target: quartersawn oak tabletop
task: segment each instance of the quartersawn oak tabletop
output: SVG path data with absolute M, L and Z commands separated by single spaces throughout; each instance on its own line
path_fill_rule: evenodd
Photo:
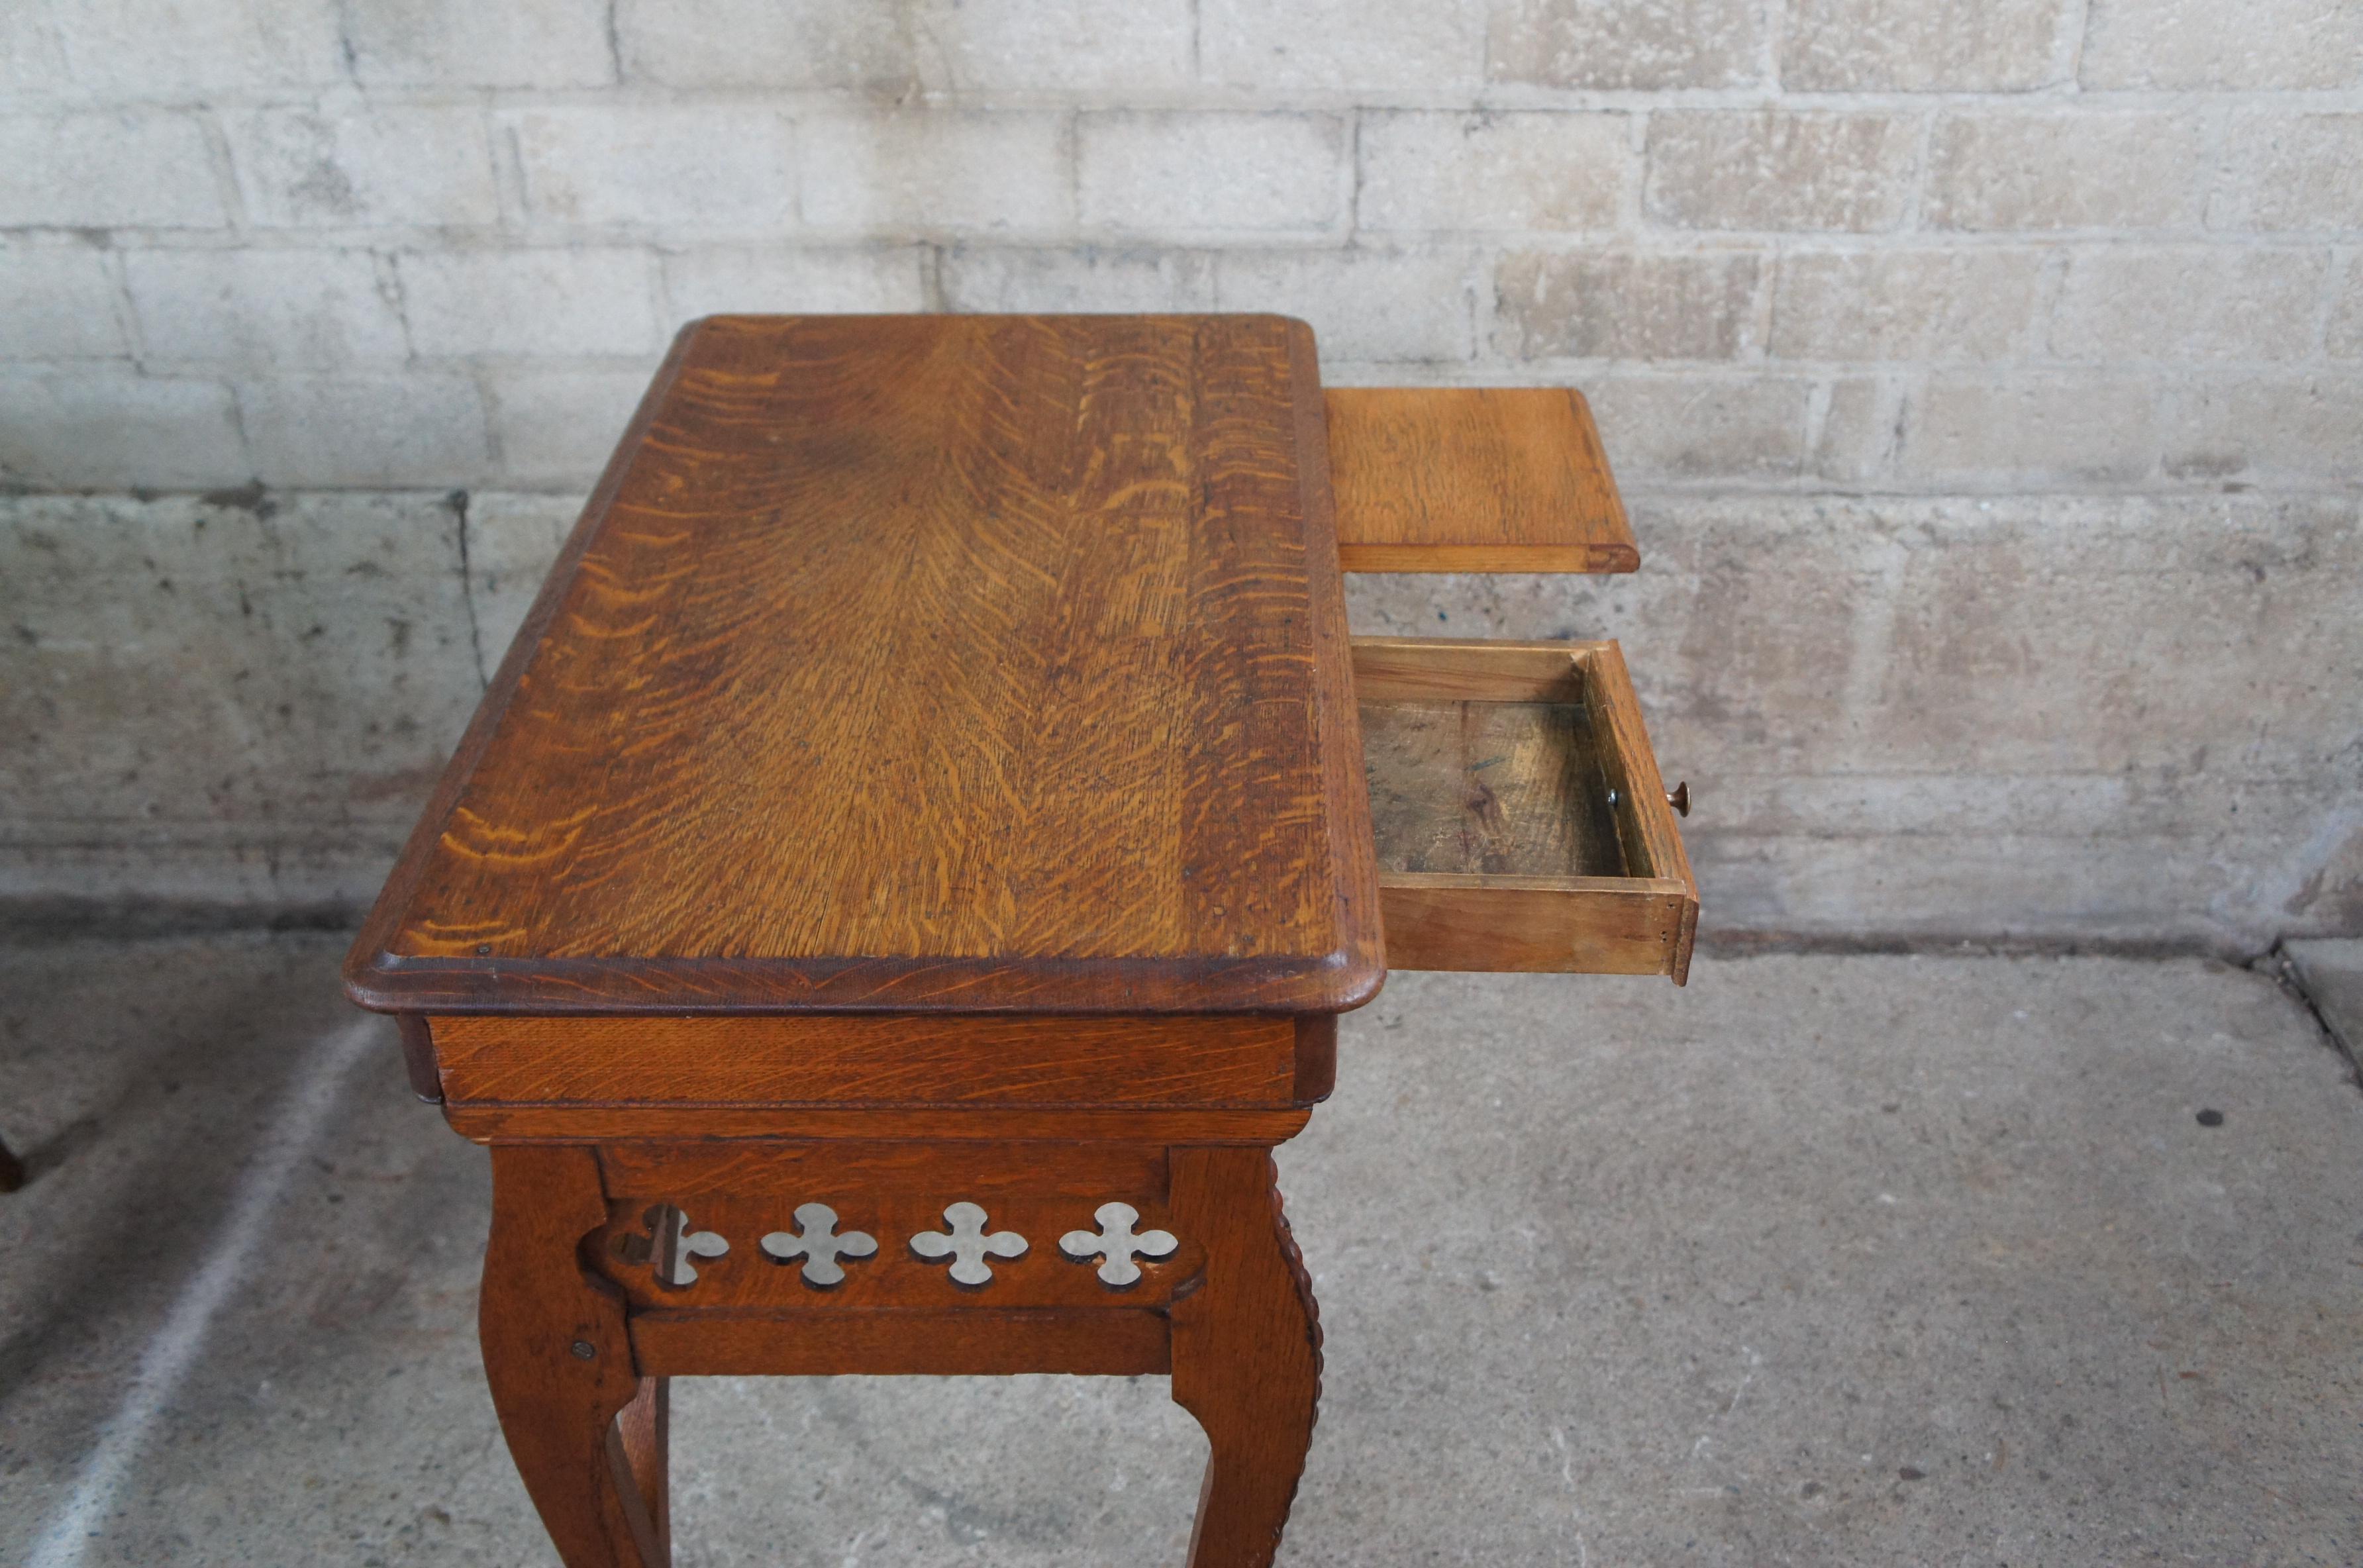
M 1376 889 L 1311 332 L 1279 316 L 713 317 L 683 330 L 492 687 L 346 964 L 348 993 L 378 1010 L 494 1012 L 869 1010 L 1330 1012 L 1359 1005 L 1384 978 Z

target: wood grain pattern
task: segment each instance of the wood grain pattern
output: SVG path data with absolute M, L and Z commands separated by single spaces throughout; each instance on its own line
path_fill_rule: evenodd
M 1359 636 L 1351 640 L 1356 694 L 1359 702 L 1481 701 L 1558 702 L 1583 701 L 1585 661 L 1591 650 L 1604 645 L 1572 641 L 1525 642 L 1452 638 Z
M 875 1375 L 1000 1375 L 1045 1373 L 1106 1375 L 1159 1375 L 1171 1368 L 1167 1317 L 1154 1310 L 1063 1310 L 973 1305 L 963 1308 L 837 1313 L 724 1315 L 656 1310 L 636 1315 L 629 1329 L 638 1364 L 653 1375 L 827 1375 L 851 1372 Z
M 1085 1142 L 1132 1140 L 1161 1143 L 1269 1144 L 1283 1142 L 1300 1132 L 1311 1116 L 1310 1109 L 1266 1110 L 1216 1108 L 1039 1110 L 961 1107 L 791 1108 L 682 1105 L 513 1105 L 495 1103 L 446 1104 L 446 1121 L 460 1134 L 481 1143 L 601 1143 L 646 1139 L 915 1139 L 946 1141 L 1049 1139 Z
M 1436 872 L 1535 876 L 1623 877 L 1627 869 L 1589 710 L 1583 703 L 1405 700 L 1370 702 L 1364 710 L 1363 728 L 1377 855 L 1382 879 L 1387 872 Z
M 1393 968 L 1663 974 L 1685 984 L 1698 912 L 1696 888 L 1620 652 L 1614 642 L 1517 643 L 1444 639 L 1355 638 L 1353 654 L 1369 751 L 1389 963 Z
M 587 1148 L 501 1148 L 493 1155 L 494 1216 L 480 1299 L 480 1342 L 496 1414 L 517 1469 L 567 1568 L 662 1568 L 667 1560 L 657 1518 L 647 1505 L 654 1477 L 637 1474 L 619 1414 L 661 1397 L 635 1369 L 621 1293 L 582 1270 L 578 1251 L 582 1239 L 605 1222 L 607 1212 L 595 1160 Z M 657 1430 L 652 1408 L 630 1424 L 645 1455 Z
M 1204 1286 L 1171 1308 L 1172 1397 L 1197 1419 L 1209 1438 L 1210 1450 L 1188 1562 L 1194 1568 L 1267 1568 L 1275 1555 L 1309 1450 L 1321 1389 L 1321 1330 L 1311 1286 L 1282 1211 L 1270 1153 L 1261 1149 L 1175 1149 L 1170 1154 L 1174 1224 L 1211 1237 Z
M 1071 1142 L 1041 1138 L 982 1142 L 924 1143 L 861 1140 L 610 1143 L 597 1151 L 605 1191 L 613 1202 L 676 1201 L 719 1193 L 795 1204 L 820 1181 L 924 1195 L 950 1185 L 972 1189 L 967 1196 L 982 1198 L 1027 1191 L 1045 1198 L 1083 1198 L 1103 1188 L 1153 1194 L 1161 1202 L 1169 1179 L 1164 1148 L 1150 1143 Z
M 1586 401 L 1571 389 L 1331 389 L 1326 393 L 1340 563 L 1345 570 L 1400 572 L 1628 572 L 1638 569 L 1639 554 Z
M 1630 865 L 1636 872 L 1681 883 L 1688 891 L 1689 904 L 1681 946 L 1671 970 L 1678 985 L 1685 981 L 1690 955 L 1690 931 L 1697 918 L 1695 880 L 1620 647 L 1613 641 L 1600 644 L 1586 654 L 1585 701 L 1604 741 L 1601 756 L 1611 785 L 1617 790 L 1616 815 Z
M 1653 879 L 1546 878 L 1524 878 L 1443 874 L 1405 874 L 1382 879 L 1391 961 L 1398 969 L 1668 975 L 1682 984 L 1695 916 L 1695 899 L 1683 883 Z
M 1368 999 L 1382 976 L 1314 351 L 1303 325 L 1271 317 L 927 317 L 714 318 L 686 332 L 494 689 L 348 963 L 348 990 L 367 1007 L 471 1011 L 894 1010 L 1334 1012 Z
M 639 1396 L 617 1416 L 616 1426 L 626 1466 L 638 1493 L 650 1525 L 657 1563 L 670 1564 L 671 1549 L 669 1451 L 670 1423 L 669 1377 L 642 1375 Z
M 432 1024 L 442 1085 L 450 1102 L 559 1103 L 567 1101 L 723 1104 L 1164 1105 L 1283 1106 L 1301 1102 L 1297 1021 L 1285 1017 L 1218 1015 L 1179 1018 L 865 1015 L 541 1019 L 502 1015 L 438 1018 Z M 1313 1099 L 1326 1090 L 1326 1078 L 1315 1079 Z
M 444 1098 L 428 1018 L 414 1011 L 395 1015 L 407 1078 L 416 1096 L 424 1103 L 439 1104 Z

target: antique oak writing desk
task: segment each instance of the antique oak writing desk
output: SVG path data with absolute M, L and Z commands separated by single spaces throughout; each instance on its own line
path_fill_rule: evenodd
M 667 1562 L 666 1379 L 692 1374 L 1166 1374 L 1212 1444 L 1192 1562 L 1261 1565 L 1275 1551 L 1313 1430 L 1320 1368 L 1315 1304 L 1281 1212 L 1270 1155 L 1332 1087 L 1337 1014 L 1367 1002 L 1395 966 L 1683 973 L 1695 894 L 1615 645 L 1348 640 L 1340 569 L 1629 569 L 1637 560 L 1580 400 L 1566 392 L 1337 392 L 1324 400 L 1310 331 L 1276 316 L 1205 316 L 712 318 L 682 332 L 532 611 L 348 961 L 349 993 L 400 1018 L 416 1089 L 494 1154 L 494 1215 L 482 1295 L 482 1350 L 507 1443 L 565 1562 L 648 1568 Z

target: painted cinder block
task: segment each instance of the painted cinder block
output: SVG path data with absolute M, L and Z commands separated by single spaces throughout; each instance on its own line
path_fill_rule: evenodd
M 1554 233 L 1613 230 L 1621 224 L 1637 178 L 1638 158 L 1632 149 L 1634 116 L 1611 113 L 1364 112 L 1359 120 L 1357 225 L 1364 230 Z
M 762 246 L 716 246 L 667 251 L 661 258 L 661 272 L 669 308 L 668 327 L 714 314 L 896 313 L 926 310 L 928 253 L 923 246 L 902 246 L 813 248 Z
M 1515 253 L 1502 258 L 1497 272 L 1495 351 L 1516 359 L 1570 358 L 1662 360 L 1731 359 L 1752 352 L 1760 343 L 1755 321 L 1761 263 L 1752 251 L 1634 252 L 1585 249 L 1567 252 Z
M 1270 93 L 1345 93 L 1404 88 L 1426 93 L 1472 89 L 1481 79 L 1483 39 L 1482 0 L 1296 0 L 1284 6 L 1251 0 L 1198 0 L 1198 52 L 1204 79 L 1208 84 Z
M 1928 4 L 1924 0 L 1790 0 L 1781 31 L 1779 76 L 1783 90 L 1814 92 L 2024 92 L 2057 84 L 2064 79 L 2080 9 L 2064 0 L 1985 0 L 1976 6 Z
M 1897 363 L 2011 359 L 2040 351 L 2047 275 L 2058 268 L 2054 253 L 2033 246 L 1973 248 L 1920 247 L 1905 249 L 1787 250 L 1776 264 L 1769 351 L 1777 359 Z
M 1625 0 L 1610 6 L 1592 0 L 1489 0 L 1487 29 L 1487 76 L 1493 82 L 1594 90 L 1659 90 L 1747 86 L 1763 81 L 1765 8 L 1754 0 Z
M 2206 119 L 2188 111 L 2046 111 L 1942 113 L 1932 128 L 1924 219 L 1931 228 L 1969 230 L 2147 229 L 2196 226 L 2203 210 L 2212 166 Z
M 1210 253 L 1148 244 L 1137 248 L 1098 246 L 1030 249 L 962 246 L 944 249 L 937 264 L 945 308 L 963 312 L 1198 312 L 1215 309 L 1214 259 Z
M 500 215 L 484 111 L 477 105 L 372 103 L 366 106 L 272 107 L 223 112 L 219 116 L 249 224 L 266 227 L 324 228 L 387 226 L 461 227 L 492 225 Z
M 141 375 L 126 367 L 90 366 L 69 368 L 29 368 L 0 371 L 0 482 L 37 490 L 202 490 L 243 484 L 253 471 L 230 389 L 217 378 Z
M 717 105 L 575 105 L 500 112 L 494 129 L 515 152 L 526 221 L 536 226 L 627 227 L 665 236 L 703 230 L 760 235 L 786 234 L 797 226 L 796 171 L 792 125 L 787 114 L 771 105 L 735 102 Z
M 2169 477 L 2188 481 L 2351 489 L 2363 481 L 2363 376 L 2345 370 L 2263 373 L 2188 380 L 2168 395 L 2162 465 Z
M 915 93 L 947 94 L 1010 91 L 1134 93 L 1183 90 L 1193 82 L 1193 14 L 1190 0 L 916 0 L 893 6 L 843 4 L 843 0 L 617 0 L 615 21 L 626 79 L 685 89 L 743 88 L 860 92 L 893 101 Z
M 110 880 L 137 889 L 143 837 L 193 893 L 236 894 L 246 849 L 323 840 L 340 818 L 351 827 L 346 865 L 366 865 L 383 852 L 369 823 L 402 833 L 416 814 L 481 691 L 471 650 L 458 513 L 438 494 L 284 496 L 248 492 L 214 504 L 196 498 L 26 498 L 0 510 L 0 569 L 18 590 L 10 613 L 22 630 L 0 649 L 0 701 L 13 740 L 0 754 L 0 793 L 12 821 L 72 819 L 86 842 L 96 823 L 124 823 L 123 849 Z
M 2330 314 L 2325 331 L 2325 348 L 2331 357 L 2344 359 L 2363 359 L 2363 259 L 2349 253 L 2335 286 Z
M 505 369 L 486 370 L 483 375 L 500 484 L 525 489 L 551 489 L 579 494 L 594 485 L 623 435 L 656 367 L 651 363 L 619 369 Z
M 1299 316 L 1314 326 L 1323 360 L 1461 362 L 1473 354 L 1473 308 L 1481 264 L 1473 253 L 1448 248 L 1433 250 L 1235 251 L 1219 254 L 1215 261 L 1215 298 L 1217 309 L 1269 311 Z
M 2153 374 L 1966 369 L 1933 371 L 1910 400 L 1899 466 L 1902 475 L 1929 487 L 2077 486 L 2144 481 L 2156 472 L 2158 448 L 2158 381 Z
M 2227 179 L 2210 218 L 2211 226 L 2234 231 L 2252 229 L 2274 232 L 2315 231 L 2342 235 L 2363 231 L 2363 113 L 2258 113 L 2235 116 L 2227 136 Z
M 1074 220 L 1070 117 L 1050 113 L 907 110 L 818 113 L 800 117 L 797 127 L 804 221 L 815 229 L 865 238 L 911 231 L 1069 236 Z
M 409 350 L 394 291 L 391 261 L 365 250 L 247 249 L 135 249 L 123 256 L 123 268 L 143 360 L 261 370 L 320 369 L 404 360 Z
M 78 86 L 111 95 L 158 95 L 207 90 L 324 86 L 347 80 L 338 6 L 331 0 L 207 0 L 205 5 L 161 7 L 149 0 L 78 0 L 49 6 L 71 77 Z
M 655 315 L 656 267 L 652 253 L 635 248 L 550 248 L 518 250 L 404 252 L 395 259 L 413 347 L 423 356 L 647 355 L 658 350 L 662 337 Z
M 2050 328 L 2049 348 L 2057 358 L 2099 361 L 2283 360 L 2312 355 L 2330 257 L 2327 248 L 2267 248 L 2246 244 L 2158 248 L 2118 244 L 2073 248 L 2069 256 Z
M 215 228 L 227 224 L 229 215 L 200 119 L 188 112 L 128 106 L 121 109 L 0 115 L 0 227 L 98 227 Z
M 1919 127 L 1917 116 L 1890 114 L 1793 113 L 1769 111 L 1676 111 L 1651 115 L 1647 135 L 1644 210 L 1655 222 L 1692 230 L 1873 231 L 1898 227 L 1905 214 L 1915 168 Z
M 1620 482 L 1694 484 L 1786 482 L 1803 472 L 1814 386 L 1808 378 L 1706 370 L 1694 372 L 1650 371 L 1586 375 L 1582 381 Z
M 1215 308 L 1215 258 L 1204 250 L 1175 250 L 1168 246 L 1082 246 L 1047 250 L 1015 250 L 998 246 L 951 246 L 938 260 L 938 278 L 943 285 L 943 308 L 977 312 L 1190 312 Z
M 905 10 L 911 78 L 928 90 L 943 92 L 1015 91 L 1123 95 L 1181 93 L 1193 86 L 1200 7 L 1192 0 L 926 0 Z
M 74 90 L 69 79 L 65 57 L 48 6 L 16 5 L 0 6 L 0 87 L 9 91 L 13 102 L 22 107 L 44 98 L 70 95 Z
M 1908 372 L 1888 371 L 1833 376 L 1821 389 L 1817 421 L 1810 406 L 1808 445 L 1804 471 L 1808 479 L 1839 489 L 1887 488 L 1892 484 L 1892 474 L 1910 380 Z
M 266 485 L 280 488 L 367 488 L 438 490 L 483 481 L 492 469 L 486 415 L 479 388 L 471 377 L 445 371 L 339 375 L 277 375 L 241 381 L 237 387 L 240 417 L 251 451 L 254 474 Z
M 1264 234 L 1310 236 L 1342 230 L 1347 215 L 1348 124 L 1336 115 L 1120 111 L 1081 114 L 1076 124 L 1077 217 L 1083 229 L 1147 236 Z
M 116 306 L 116 288 L 104 251 L 83 242 L 0 244 L 0 299 L 8 302 L 0 311 L 0 359 L 37 360 L 125 358 L 129 347 Z
M 342 6 L 345 42 L 355 78 L 365 87 L 574 88 L 605 85 L 616 80 L 606 0 L 509 0 L 487 5 L 476 0 L 383 1 Z
M 2235 6 L 2216 0 L 2093 0 L 2080 53 L 2079 80 L 2086 90 L 2248 90 L 2352 88 L 2363 78 L 2363 6 L 2321 0 L 2243 0 Z
M 680 88 L 832 89 L 890 92 L 913 83 L 911 56 L 916 38 L 901 25 L 904 18 L 881 7 L 841 4 L 837 0 L 616 0 L 612 17 L 625 80 Z

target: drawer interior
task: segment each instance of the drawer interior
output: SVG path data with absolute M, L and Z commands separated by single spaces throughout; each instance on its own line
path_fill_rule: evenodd
M 1680 984 L 1686 977 L 1698 906 L 1693 880 L 1617 646 L 1614 642 L 1520 643 L 1358 637 L 1352 647 L 1390 967 L 1668 974 Z
M 1367 701 L 1362 704 L 1363 742 L 1379 865 L 1386 872 L 1626 877 L 1630 865 L 1617 829 L 1596 724 L 1576 691 L 1560 701 L 1525 701 L 1442 697 Z

